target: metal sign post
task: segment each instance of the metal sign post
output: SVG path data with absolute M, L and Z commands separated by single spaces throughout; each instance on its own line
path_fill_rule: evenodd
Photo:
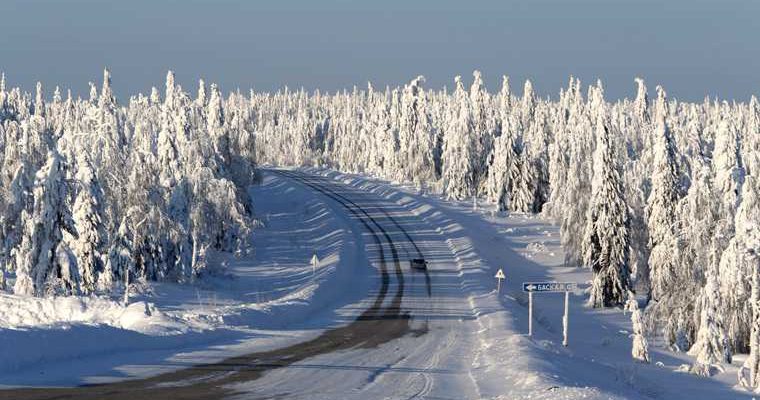
M 563 327 L 563 346 L 566 347 L 568 346 L 568 333 L 569 311 L 569 305 L 568 307 L 569 299 L 569 291 L 565 291 L 565 302 L 564 306 Z
M 532 328 L 533 322 L 532 324 L 533 319 L 532 315 L 533 315 L 533 291 L 529 292 L 529 329 L 528 334 L 531 338 L 532 336 Z
M 577 290 L 577 283 L 571 282 L 527 282 L 523 284 L 523 291 L 528 292 L 529 298 L 529 331 L 528 335 L 532 337 L 533 292 L 564 292 L 565 296 L 564 313 L 562 321 L 563 327 L 563 346 L 567 347 L 568 345 L 569 308 L 569 292 Z

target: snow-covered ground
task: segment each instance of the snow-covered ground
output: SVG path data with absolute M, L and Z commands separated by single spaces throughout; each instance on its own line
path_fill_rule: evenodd
M 471 349 L 477 354 L 472 372 L 478 382 L 483 397 L 576 398 L 591 397 L 729 399 L 754 397 L 735 387 L 737 367 L 743 362 L 743 356 L 736 356 L 733 364 L 715 378 L 702 378 L 677 371 L 682 364 L 692 362 L 687 355 L 650 346 L 651 365 L 641 364 L 631 360 L 630 317 L 619 310 L 602 310 L 587 308 L 584 303 L 585 295 L 577 293 L 570 296 L 569 347 L 562 347 L 563 294 L 534 294 L 534 338 L 527 338 L 527 293 L 522 292 L 522 282 L 551 280 L 586 283 L 591 279 L 590 270 L 564 267 L 558 229 L 547 221 L 532 215 L 505 215 L 494 212 L 492 206 L 481 206 L 475 212 L 472 202 L 453 202 L 419 192 L 413 188 L 389 184 L 382 181 L 328 171 L 315 171 L 391 200 L 420 217 L 421 221 L 438 228 L 460 261 L 465 285 L 470 289 L 469 300 L 479 318 L 475 322 L 484 328 L 478 336 L 481 346 Z M 507 277 L 496 305 L 494 275 L 502 267 Z
M 422 274 L 404 270 L 406 291 L 401 308 L 411 315 L 411 334 L 377 346 L 320 355 L 269 372 L 256 381 L 235 385 L 237 390 L 273 397 L 279 395 L 291 398 L 570 398 L 657 398 L 732 399 L 752 396 L 734 389 L 735 366 L 712 379 L 676 372 L 687 356 L 650 347 L 653 364 L 639 364 L 630 359 L 630 319 L 619 310 L 593 310 L 584 306 L 581 292 L 570 296 L 569 347 L 562 347 L 562 294 L 537 294 L 534 298 L 534 338 L 527 337 L 527 295 L 521 291 L 521 282 L 545 280 L 585 282 L 591 277 L 587 270 L 563 267 L 558 230 L 546 221 L 530 215 L 499 215 L 485 205 L 474 211 L 471 202 L 457 203 L 377 180 L 323 170 L 309 171 L 343 183 L 356 201 L 387 212 L 382 222 L 404 257 L 412 256 L 409 237 L 417 244 L 430 264 L 428 282 Z M 0 385 L 66 385 L 153 374 L 192 364 L 287 345 L 319 336 L 324 329 L 346 323 L 368 306 L 378 282 L 374 268 L 376 253 L 363 239 L 361 225 L 338 204 L 288 179 L 266 172 L 262 185 L 251 189 L 256 211 L 265 226 L 254 231 L 254 252 L 240 259 L 228 259 L 230 277 L 215 277 L 194 285 L 156 285 L 134 297 L 128 309 L 109 299 L 31 299 L 5 295 L 0 296 L 0 309 L 11 310 L 0 318 Z M 499 295 L 494 274 L 502 267 L 507 277 Z M 308 262 L 315 251 L 322 261 L 315 274 Z M 389 215 L 409 234 L 406 239 Z
M 366 305 L 360 303 L 375 282 L 364 266 L 361 238 L 353 233 L 355 228 L 342 211 L 301 187 L 267 176 L 261 184 L 250 189 L 263 225 L 254 231 L 254 246 L 250 254 L 238 259 L 217 257 L 219 262 L 228 262 L 228 276 L 210 277 L 191 285 L 163 284 L 144 286 L 140 294 L 132 296 L 130 307 L 122 308 L 121 299 L 74 297 L 62 298 L 30 298 L 0 293 L 0 385 L 73 385 L 149 375 L 198 363 L 219 360 L 234 355 L 284 346 L 318 335 L 326 327 L 348 322 L 355 311 Z M 309 262 L 315 252 L 321 260 L 315 273 Z

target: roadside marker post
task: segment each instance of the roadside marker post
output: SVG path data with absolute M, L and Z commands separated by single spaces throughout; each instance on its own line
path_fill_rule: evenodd
M 505 280 L 505 275 L 502 269 L 500 268 L 497 272 L 495 276 L 495 277 L 497 280 L 497 294 L 500 293 L 501 282 L 504 278 Z
M 565 302 L 564 306 L 563 327 L 563 346 L 566 347 L 568 346 L 568 328 L 569 310 L 568 306 L 569 300 L 569 291 L 565 291 Z
M 533 312 L 533 292 L 531 291 L 528 293 L 529 297 L 529 326 L 528 333 L 529 337 L 532 337 L 532 333 L 533 317 L 532 318 Z
M 313 270 L 313 274 L 315 274 L 320 261 L 315 252 L 312 258 L 311 257 L 311 262 Z
M 528 335 L 532 337 L 533 292 L 549 292 L 553 293 L 564 292 L 565 297 L 564 306 L 564 313 L 562 321 L 563 327 L 563 346 L 568 347 L 569 309 L 569 292 L 577 290 L 578 286 L 576 282 L 525 282 L 523 285 L 523 291 L 528 292 L 529 300 L 529 331 Z

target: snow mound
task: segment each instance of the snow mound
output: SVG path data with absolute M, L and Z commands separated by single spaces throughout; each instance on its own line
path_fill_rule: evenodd
M 526 250 L 534 254 L 543 253 L 547 252 L 547 248 L 545 244 L 541 242 L 532 242 L 526 246 Z
M 108 326 L 137 332 L 149 335 L 172 335 L 186 332 L 187 326 L 178 320 L 171 318 L 156 308 L 152 303 L 142 302 L 135 302 L 126 307 L 112 300 L 99 297 L 65 297 L 39 298 L 4 294 L 0 294 L 0 309 L 5 310 L 0 315 L 0 329 L 24 330 L 26 328 L 52 327 L 65 329 L 74 325 Z

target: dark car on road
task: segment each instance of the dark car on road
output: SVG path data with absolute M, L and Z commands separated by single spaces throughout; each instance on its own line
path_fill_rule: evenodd
M 410 260 L 410 267 L 413 269 L 426 270 L 427 268 L 427 262 L 422 258 L 415 258 Z

